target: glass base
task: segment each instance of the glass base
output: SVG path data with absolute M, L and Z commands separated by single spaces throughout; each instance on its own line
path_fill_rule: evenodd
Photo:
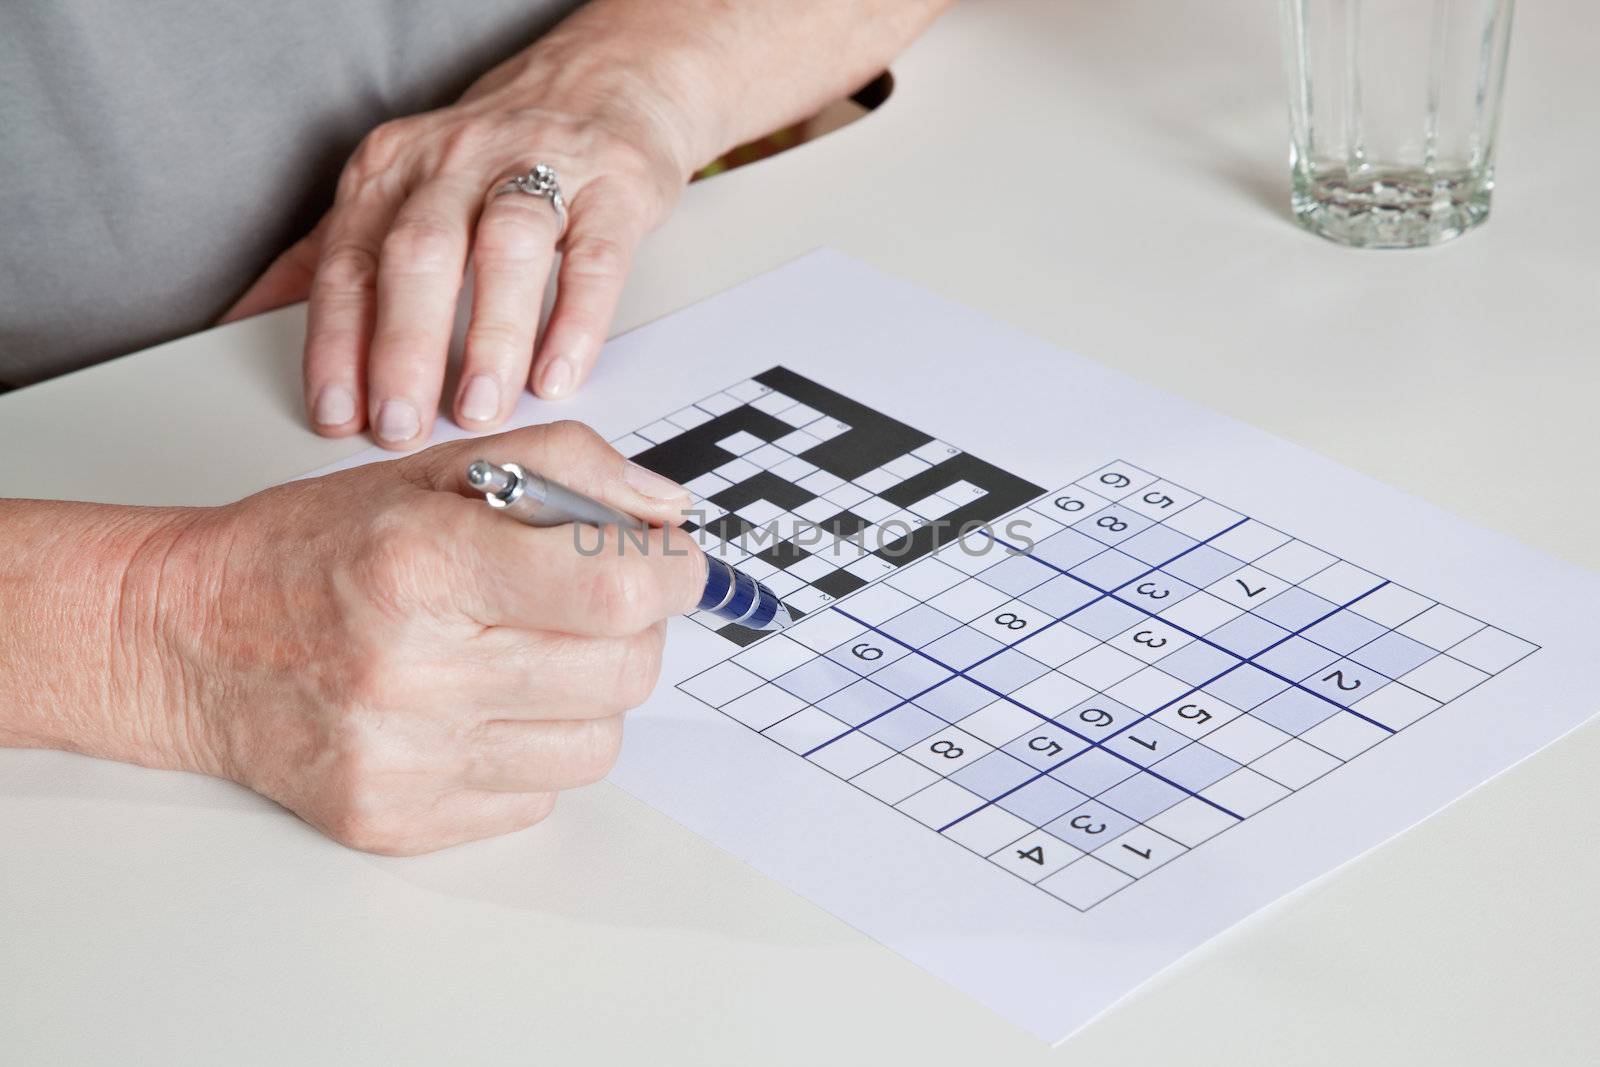
M 1292 210 L 1301 225 L 1312 232 L 1346 246 L 1369 248 L 1413 248 L 1441 244 L 1482 223 L 1488 217 L 1493 178 L 1481 173 L 1444 174 L 1418 169 L 1410 170 L 1362 170 L 1358 172 L 1295 174 L 1292 195 Z

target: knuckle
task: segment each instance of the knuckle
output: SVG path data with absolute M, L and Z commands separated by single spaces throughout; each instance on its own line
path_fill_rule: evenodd
M 479 317 L 474 319 L 469 327 L 465 342 L 465 355 L 469 363 L 481 362 L 498 365 L 513 361 L 513 357 L 521 357 L 531 353 L 531 338 L 527 330 L 507 321 Z
M 619 662 L 616 685 L 623 707 L 630 709 L 643 705 L 654 689 L 661 673 L 663 644 L 657 627 L 651 627 L 630 642 Z
M 462 253 L 463 238 L 456 228 L 437 216 L 417 214 L 398 219 L 383 240 L 381 258 L 384 265 L 402 273 L 440 273 L 457 269 Z
M 572 420 L 563 420 L 543 426 L 543 447 L 551 454 L 552 460 L 559 463 L 592 461 L 596 455 L 615 455 L 614 451 L 601 435 L 585 424 Z
M 376 286 L 377 258 L 370 249 L 357 244 L 345 243 L 331 247 L 326 251 L 318 268 L 318 278 L 329 289 L 369 291 Z
M 606 632 L 618 635 L 632 635 L 650 624 L 647 599 L 648 585 L 642 569 L 626 558 L 608 553 L 598 559 L 604 560 L 589 581 L 588 598 L 593 617 L 601 622 Z
M 393 165 L 403 146 L 410 138 L 410 129 L 408 123 L 401 119 L 382 123 L 370 130 L 358 145 L 352 159 L 352 164 L 362 171 L 383 170 Z
M 563 273 L 582 279 L 609 280 L 620 280 L 626 276 L 631 258 L 627 249 L 621 242 L 609 238 L 597 236 L 585 236 L 571 241 L 564 255 Z
M 574 775 L 584 785 L 603 779 L 615 764 L 620 754 L 622 742 L 622 721 L 620 715 L 596 720 L 588 724 L 575 741 L 572 757 Z

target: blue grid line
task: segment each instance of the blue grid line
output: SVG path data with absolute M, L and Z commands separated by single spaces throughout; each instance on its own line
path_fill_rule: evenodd
M 1083 735 L 1055 719 L 978 680 L 968 677 L 969 681 L 999 698 L 1072 735 L 1092 748 L 1099 748 L 1114 757 L 1225 813 L 1236 819 L 1243 820 L 1241 816 L 1176 782 L 1170 780 L 1117 751 L 1103 748 L 1099 742 Z M 963 673 L 925 652 L 838 607 L 834 607 L 841 615 L 922 657 L 953 674 Z M 1073 755 L 1081 755 L 1087 748 Z
M 1222 672 L 1153 710 L 1132 720 L 1108 734 L 1102 740 L 1107 741 L 1190 696 L 1261 655 L 1301 634 L 1306 630 L 1342 611 L 1389 584 L 1388 580 L 1382 580 L 1379 584 L 1254 654 L 1230 666 Z M 1078 752 L 1064 759 L 939 828 L 941 833 L 1050 773 L 1082 753 Z M 1190 738 L 1189 744 L 1202 744 L 1201 740 Z M 1392 735 L 1395 731 L 1375 722 Z M 1177 751 L 1185 750 L 1189 745 L 1183 745 Z
M 1168 559 L 1152 566 L 1108 591 L 1100 593 L 1085 603 L 976 661 L 965 668 L 902 700 L 885 710 L 820 743 L 802 754 L 802 758 L 808 758 L 822 749 L 912 702 L 959 676 L 965 677 L 966 673 L 1058 624 L 1099 602 L 1109 596 L 1157 572 L 1247 522 L 1248 518 L 1242 518 L 1237 522 L 1192 545 Z M 1017 552 L 1004 542 L 987 534 L 991 540 Z M 840 610 L 834 604 L 831 610 Z
M 1158 614 L 1115 595 L 1113 591 L 1101 590 L 1097 585 L 1047 561 L 1017 548 L 983 530 L 985 535 L 1015 552 L 1080 583 L 1120 604 L 1127 606 L 1217 651 L 1240 660 L 1242 664 L 1246 657 L 1208 640 L 1203 636 L 1162 618 Z M 1391 733 L 1396 732 L 1319 692 L 1258 664 L 1251 664 L 1258 670 L 1331 705 L 1340 710 L 1356 716 Z

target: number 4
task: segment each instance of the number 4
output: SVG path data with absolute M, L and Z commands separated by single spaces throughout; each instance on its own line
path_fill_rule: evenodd
M 1017 850 L 1017 856 L 1021 859 L 1029 861 L 1042 866 L 1045 861 L 1042 845 L 1037 845 L 1027 850 Z

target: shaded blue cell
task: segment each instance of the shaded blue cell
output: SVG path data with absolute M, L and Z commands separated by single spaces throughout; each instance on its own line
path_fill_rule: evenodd
M 1250 657 L 1289 637 L 1289 631 L 1248 613 L 1236 618 L 1209 632 L 1205 637 L 1207 641 L 1241 657 Z
M 869 632 L 849 640 L 827 653 L 827 658 L 860 675 L 870 674 L 910 654 L 907 648 L 879 635 Z
M 1099 795 L 1095 800 L 1138 822 L 1142 822 L 1164 811 L 1187 797 L 1187 793 L 1147 773 L 1141 773 L 1130 778 Z
M 1079 753 L 1086 747 L 1086 742 L 1063 729 L 1050 723 L 1040 722 L 1036 728 L 1014 739 L 1002 748 L 1005 752 L 1039 770 L 1046 770 Z
M 926 654 L 941 663 L 958 670 L 963 670 L 982 659 L 992 655 L 1004 646 L 998 641 L 970 627 L 963 627 L 934 641 L 924 649 Z
M 1149 570 L 1148 565 L 1115 549 L 1108 549 L 1071 569 L 1073 574 L 1101 590 L 1114 590 Z
M 880 625 L 879 629 L 910 646 L 920 648 L 957 628 L 960 622 L 925 604 L 918 604 L 887 622 Z
M 951 672 L 919 655 L 912 655 L 903 658 L 873 674 L 870 678 L 877 684 L 904 697 L 911 697 L 950 677 Z
M 1034 559 L 1024 556 L 1011 556 L 996 563 L 979 573 L 978 577 L 985 583 L 1015 598 L 1055 576 L 1056 572 Z
M 1155 525 L 1129 538 L 1118 546 L 1120 550 L 1142 561 L 1148 566 L 1156 566 L 1169 562 L 1199 544 L 1196 540 L 1166 526 Z
M 1141 576 L 1119 589 L 1116 594 L 1118 598 L 1152 612 L 1161 612 L 1178 603 L 1197 590 L 1192 586 L 1161 571 Z
M 1011 693 L 1047 672 L 1048 668 L 1020 652 L 1013 649 L 1007 649 L 967 671 L 968 677 L 1000 693 Z
M 997 751 L 990 753 L 952 773 L 949 777 L 958 784 L 986 799 L 991 800 L 1013 789 L 1037 775 L 1038 771 L 1001 752 Z
M 1068 528 L 1038 542 L 1031 554 L 1057 568 L 1068 569 L 1102 551 L 1105 547 L 1097 541 Z
M 869 680 L 861 680 L 820 701 L 817 706 L 827 713 L 851 726 L 857 726 L 869 719 L 901 703 L 903 698 L 884 689 Z
M 1205 686 L 1205 691 L 1235 708 L 1242 710 L 1249 710 L 1287 688 L 1287 683 L 1246 663 Z
M 1068 615 L 1099 597 L 1100 592 L 1066 575 L 1058 575 L 1049 581 L 1026 592 L 1020 598 L 1023 602 L 1044 612 L 1054 619 Z
M 1107 598 L 1089 605 L 1072 616 L 1068 624 L 1081 631 L 1100 640 L 1107 640 L 1138 622 L 1148 619 L 1147 614 L 1117 600 Z
M 1334 612 L 1337 606 L 1298 587 L 1291 587 L 1265 603 L 1252 609 L 1254 613 L 1291 631 L 1298 631 Z
M 994 694 L 964 678 L 955 677 L 916 698 L 915 704 L 948 721 L 955 722 L 960 719 L 995 700 Z
M 1162 567 L 1162 571 L 1198 587 L 1203 588 L 1243 567 L 1244 563 L 1209 545 L 1203 545 Z
M 1156 662 L 1160 670 L 1192 686 L 1204 685 L 1240 663 L 1240 658 L 1196 640 Z
M 861 727 L 861 732 L 897 750 L 904 750 L 942 729 L 948 728 L 948 724 L 925 711 L 910 705 L 904 705 Z
M 778 677 L 775 683 L 781 688 L 809 703 L 815 703 L 855 682 L 858 676 L 854 672 L 827 658 L 819 658 L 810 661 Z
M 1080 805 L 1042 827 L 1054 836 L 1086 851 L 1090 851 L 1116 838 L 1133 827 L 1134 821 L 1127 816 L 1101 803 L 1091 800 Z
M 1254 709 L 1252 713 L 1255 717 L 1292 735 L 1298 735 L 1332 715 L 1339 714 L 1339 709 L 1313 693 L 1299 688 L 1290 688 L 1268 700 Z
M 1111 506 L 1073 524 L 1073 529 L 1105 544 L 1114 545 L 1150 527 L 1153 521 L 1121 507 Z
M 1138 768 L 1101 749 L 1091 748 L 1050 772 L 1052 777 L 1086 795 L 1096 795 L 1138 772 Z
M 1390 632 L 1351 653 L 1350 658 L 1360 664 L 1371 668 L 1390 678 L 1399 678 L 1434 657 L 1435 653 L 1431 648 L 1395 632 Z
M 1325 670 L 1316 672 L 1300 683 L 1305 687 L 1326 696 L 1345 708 L 1370 695 L 1388 683 L 1389 678 L 1374 670 L 1347 659 L 1336 662 Z
M 1139 713 L 1117 701 L 1102 694 L 1090 698 L 1056 718 L 1064 726 L 1094 740 L 1102 738 L 1139 718 Z
M 1260 654 L 1255 658 L 1255 662 L 1262 667 L 1291 680 L 1299 681 L 1315 671 L 1327 666 L 1338 658 L 1336 654 L 1302 637 L 1292 637 L 1287 641 Z
M 1014 792 L 997 800 L 996 805 L 1036 826 L 1041 826 L 1088 800 L 1083 794 L 1045 775 L 1023 785 Z
M 1358 648 L 1367 644 L 1386 632 L 1383 627 L 1351 611 L 1343 610 L 1331 617 L 1307 629 L 1302 635 L 1341 655 L 1346 655 Z
M 1201 743 L 1193 743 L 1152 768 L 1155 772 L 1192 792 L 1197 792 L 1220 780 L 1239 768 L 1239 764 Z
M 1136 763 L 1148 767 L 1183 748 L 1190 743 L 1190 739 L 1150 718 L 1146 718 L 1133 724 L 1115 736 L 1101 741 L 1105 747 L 1126 757 Z

